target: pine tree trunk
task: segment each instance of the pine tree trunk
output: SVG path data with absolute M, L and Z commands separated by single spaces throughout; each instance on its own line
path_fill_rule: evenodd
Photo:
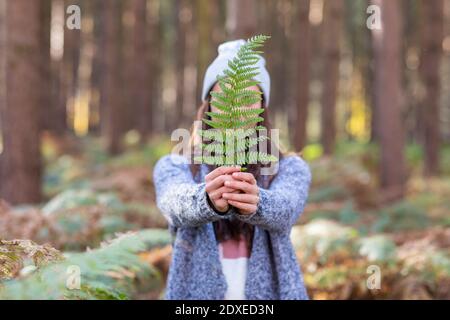
M 336 135 L 336 108 L 339 79 L 340 47 L 340 38 L 342 26 L 343 4 L 343 0 L 334 0 L 332 1 L 325 1 L 324 5 L 323 38 L 324 53 L 323 74 L 323 92 L 322 101 L 321 124 L 321 138 L 324 151 L 324 154 L 329 155 L 333 153 L 335 145 Z
M 103 78 L 104 73 L 103 58 L 105 42 L 104 35 L 105 31 L 104 16 L 103 12 L 104 2 L 100 1 L 94 1 L 92 8 L 93 16 L 95 17 L 93 31 L 93 44 L 94 48 L 92 62 L 92 68 L 90 82 L 91 91 L 93 94 L 90 106 L 90 113 L 94 115 L 90 120 L 90 132 L 100 133 L 101 129 L 104 111 L 101 108 L 101 98 Z
M 6 104 L 6 44 L 6 34 L 7 36 L 6 29 L 6 0 L 0 0 L 0 132 L 2 132 L 2 109 Z M 1 177 L 1 170 L 2 154 L 1 156 L 2 151 L 2 147 L 0 147 L 0 179 Z M 0 140 L 2 141 L 1 133 L 0 135 Z M 0 193 L 1 191 L 1 182 L 0 184 Z M 0 142 L 0 146 L 2 143 Z
M 197 96 L 200 101 L 202 89 L 203 80 L 207 67 L 211 61 L 215 56 L 216 51 L 213 50 L 212 43 L 212 36 L 211 32 L 212 28 L 211 7 L 214 3 L 213 1 L 201 0 L 197 0 L 196 15 L 196 20 L 198 29 L 197 56 Z
M 41 64 L 42 60 L 39 54 L 41 48 L 40 39 L 41 32 L 40 17 L 40 5 L 39 1 L 19 0 L 8 0 L 6 4 L 6 40 L 3 47 L 6 55 L 6 102 L 1 104 L 1 110 L 3 145 L 1 179 L 1 197 L 14 204 L 25 203 L 35 203 L 41 201 L 41 166 L 40 143 L 40 111 L 42 80 Z
M 298 38 L 297 43 L 297 94 L 297 106 L 296 123 L 294 139 L 294 145 L 297 152 L 303 149 L 306 143 L 307 135 L 307 121 L 308 117 L 309 95 L 310 73 L 310 52 L 311 48 L 310 39 L 310 24 L 309 20 L 310 0 L 302 0 L 298 2 L 298 29 L 296 33 Z
M 426 95 L 424 103 L 422 106 L 423 111 L 424 136 L 423 138 L 425 154 L 425 173 L 428 175 L 437 175 L 439 171 L 440 128 L 440 112 L 439 108 L 440 94 L 440 65 L 442 54 L 442 47 L 444 22 L 443 11 L 444 9 L 442 0 L 436 0 L 428 1 L 422 0 L 423 15 L 422 34 L 422 48 L 420 72 L 426 88 Z
M 276 36 L 272 38 L 272 40 L 277 49 L 277 66 L 275 69 L 276 81 L 273 85 L 273 89 L 277 96 L 276 101 L 278 110 L 286 114 L 288 113 L 287 103 L 288 99 L 289 73 L 289 68 L 288 64 L 290 55 L 286 29 L 286 13 L 284 8 L 288 5 L 288 1 L 284 0 L 276 2 L 276 9 L 275 13 L 277 18 L 275 19 L 277 23 L 277 32 Z
M 186 89 L 186 95 L 184 98 L 185 114 L 188 115 L 188 121 L 192 121 L 193 118 L 197 111 L 200 102 L 200 98 L 197 94 L 197 88 L 195 84 L 197 75 L 196 73 L 197 67 L 196 57 L 197 53 L 197 47 L 196 43 L 197 35 L 195 23 L 193 16 L 194 8 L 191 1 L 190 3 L 186 7 L 187 12 L 186 13 L 188 20 L 185 25 L 186 44 L 185 51 L 185 64 L 186 68 L 185 71 L 186 81 L 185 85 Z M 223 29 L 221 31 L 223 34 Z
M 47 117 L 48 129 L 57 135 L 61 136 L 67 132 L 67 120 L 66 101 L 67 97 L 65 85 L 66 85 L 65 79 L 64 60 L 63 52 L 62 56 L 52 60 L 51 63 L 51 79 L 52 101 L 51 103 L 52 107 L 51 112 Z M 59 22 L 63 24 L 63 29 L 65 26 L 65 9 L 63 1 L 51 1 L 52 9 L 52 14 L 59 15 L 51 17 L 58 18 Z
M 376 41 L 372 40 L 371 43 L 371 53 L 373 62 L 370 66 L 369 75 L 370 73 L 370 82 L 371 86 L 369 90 L 370 90 L 371 111 L 370 128 L 371 126 L 370 139 L 371 142 L 379 142 L 380 138 L 380 132 L 381 130 L 379 122 L 379 109 L 380 107 L 377 94 L 380 91 L 377 89 L 376 72 L 377 74 L 376 68 L 379 64 L 379 51 L 376 47 Z
M 280 31 L 280 25 L 278 21 L 277 14 L 277 2 L 268 0 L 266 3 L 267 8 L 264 17 L 265 20 L 269 22 L 266 30 L 267 34 L 270 34 L 272 38 L 268 41 L 267 46 L 266 55 L 267 61 L 270 61 L 270 65 L 268 65 L 269 70 L 271 78 L 271 85 L 270 108 L 272 113 L 279 112 L 283 112 L 280 110 L 281 104 L 281 98 L 280 93 L 278 90 L 281 82 L 279 78 L 283 76 L 279 70 L 281 70 L 280 63 L 282 56 L 280 53 L 278 46 L 278 42 Z
M 160 113 L 162 84 L 161 81 L 162 67 L 160 61 L 162 54 L 162 48 L 161 41 L 162 37 L 161 12 L 160 6 L 162 0 L 157 1 L 152 1 L 148 2 L 148 6 L 150 6 L 149 12 L 149 33 L 148 38 L 150 49 L 150 74 L 151 78 L 149 91 L 150 93 L 149 120 L 142 124 L 145 125 L 146 129 L 149 134 L 162 130 L 164 123 L 164 116 L 161 111 Z
M 184 105 L 185 73 L 185 65 L 186 33 L 186 24 L 187 20 L 186 15 L 187 13 L 185 7 L 186 5 L 184 0 L 175 0 L 175 12 L 176 16 L 175 18 L 176 28 L 175 51 L 175 58 L 176 80 L 176 116 L 175 125 L 176 127 L 180 126 L 183 120 Z
M 120 6 L 118 0 L 108 0 L 104 5 L 105 32 L 104 73 L 101 100 L 102 106 L 101 108 L 104 112 L 105 122 L 103 130 L 107 141 L 107 148 L 109 153 L 113 155 L 118 154 L 121 150 L 120 140 L 122 131 L 121 120 L 121 110 L 120 98 L 121 94 L 120 63 L 120 40 L 121 23 Z
M 380 138 L 380 132 L 381 130 L 379 122 L 379 110 L 380 108 L 378 98 L 378 94 L 379 90 L 377 87 L 376 75 L 377 73 L 376 69 L 379 64 L 380 55 L 378 41 L 374 40 L 374 35 L 369 29 L 370 35 L 370 55 L 369 59 L 371 59 L 373 63 L 369 63 L 369 82 L 370 86 L 368 89 L 371 108 L 371 114 L 370 125 L 371 129 L 370 136 L 370 142 L 379 142 Z M 367 0 L 367 6 L 378 3 L 373 0 Z
M 135 94 L 134 99 L 136 103 L 136 118 L 137 126 L 142 138 L 142 142 L 145 142 L 149 132 L 149 125 L 147 124 L 151 122 L 150 96 L 149 87 L 151 87 L 150 78 L 150 61 L 148 40 L 148 33 L 147 31 L 149 27 L 147 17 L 147 0 L 134 0 L 134 44 L 134 56 L 133 60 L 134 66 L 134 84 Z
M 123 86 L 121 95 L 123 103 L 123 109 L 127 110 L 121 119 L 122 132 L 126 132 L 133 129 L 136 125 L 137 103 L 136 94 L 139 88 L 140 87 L 136 87 L 135 76 L 136 68 L 135 66 L 137 62 L 134 60 L 135 56 L 135 44 L 134 40 L 136 19 L 135 12 L 136 0 L 120 1 L 121 9 L 120 18 L 122 22 L 122 33 L 119 40 L 120 44 L 120 53 L 123 58 L 120 70 L 123 78 Z
M 404 148 L 404 133 L 402 117 L 401 94 L 401 57 L 402 27 L 401 2 L 396 0 L 378 0 L 373 2 L 381 7 L 382 21 L 382 31 L 373 29 L 373 37 L 376 53 L 378 57 L 376 61 L 375 77 L 378 108 L 378 122 L 381 128 L 380 133 L 381 156 L 380 171 L 380 180 L 383 193 L 386 201 L 396 200 L 402 197 L 404 193 L 405 179 Z
M 79 68 L 81 52 L 81 30 L 74 29 L 72 30 L 68 28 L 64 24 L 64 50 L 62 70 L 62 91 L 60 112 L 64 112 L 64 117 L 66 117 L 66 113 L 67 107 L 70 102 L 73 104 L 77 95 L 79 83 Z M 69 5 L 75 4 L 81 6 L 81 0 L 64 0 L 64 13 Z
M 256 0 L 229 0 L 227 3 L 227 27 L 228 33 L 232 39 L 247 39 L 255 35 L 257 26 L 256 5 Z
M 52 93 L 52 76 L 50 50 L 51 20 L 51 0 L 39 0 L 40 4 L 41 38 L 40 42 L 41 46 L 40 52 L 42 61 L 41 62 L 42 81 L 41 102 L 40 109 L 44 111 L 40 113 L 42 129 L 52 129 L 52 119 L 51 115 L 53 114 L 54 109 Z

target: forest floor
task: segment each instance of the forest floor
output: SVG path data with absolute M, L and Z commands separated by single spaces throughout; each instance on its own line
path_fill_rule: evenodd
M 53 137 L 45 137 L 43 147 L 45 161 L 44 192 L 46 200 L 42 205 L 13 207 L 4 202 L 0 202 L 0 298 L 11 299 L 31 298 L 52 299 L 157 299 L 162 297 L 171 255 L 170 237 L 166 222 L 156 207 L 152 179 L 152 166 L 162 156 L 170 152 L 170 143 L 166 137 L 154 137 L 146 146 L 139 146 L 131 135 L 127 140 L 127 151 L 116 157 L 109 157 L 104 151 L 99 140 L 92 138 L 59 140 Z M 317 148 L 311 145 L 303 152 L 313 171 L 313 180 L 308 203 L 291 236 L 312 299 L 450 299 L 450 172 L 444 172 L 440 178 L 424 179 L 421 174 L 421 156 L 419 147 L 409 145 L 407 153 L 409 179 L 405 199 L 388 205 L 384 201 L 385 195 L 376 186 L 377 150 L 373 146 L 354 143 L 341 143 L 334 158 L 318 157 Z M 446 148 L 442 156 L 442 167 L 450 170 L 450 153 Z

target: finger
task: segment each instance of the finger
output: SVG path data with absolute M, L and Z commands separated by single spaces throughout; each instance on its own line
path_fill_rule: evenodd
M 250 183 L 251 184 L 256 184 L 256 180 L 253 174 L 252 173 L 240 172 L 234 172 L 233 174 L 232 172 L 232 177 L 237 179 L 240 180 L 246 181 Z
M 236 208 L 244 211 L 248 213 L 252 213 L 256 211 L 257 210 L 257 206 L 253 204 L 250 204 L 237 201 L 229 200 L 228 203 Z
M 222 196 L 224 193 L 228 193 L 239 192 L 234 189 L 227 187 L 222 187 L 214 191 L 212 191 L 209 195 L 209 197 L 214 200 L 222 198 Z
M 223 186 L 225 181 L 228 180 L 232 180 L 234 179 L 230 176 L 232 175 L 222 175 L 215 178 L 215 179 L 206 183 L 206 192 L 212 192 L 222 187 Z
M 223 198 L 229 200 L 235 201 L 252 204 L 256 204 L 260 201 L 259 200 L 258 196 L 251 194 L 241 193 L 237 194 L 233 193 L 223 193 Z
M 205 176 L 205 180 L 206 182 L 211 181 L 218 177 L 219 176 L 227 174 L 230 174 L 234 172 L 240 171 L 240 166 L 222 166 L 215 169 L 209 173 Z
M 257 194 L 257 189 L 256 185 L 253 185 L 247 182 L 238 181 L 234 180 L 227 180 L 229 181 L 225 181 L 224 185 L 228 187 L 241 190 L 246 193 L 253 194 Z

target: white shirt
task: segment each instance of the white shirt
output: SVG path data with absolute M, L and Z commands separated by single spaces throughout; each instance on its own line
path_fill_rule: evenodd
M 245 287 L 249 254 L 244 238 L 242 237 L 240 241 L 233 240 L 229 240 L 219 243 L 219 251 L 222 268 L 227 284 L 227 290 L 225 296 L 225 300 L 245 300 Z

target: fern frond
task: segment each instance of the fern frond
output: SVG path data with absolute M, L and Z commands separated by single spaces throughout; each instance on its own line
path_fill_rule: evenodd
M 258 143 L 267 141 L 270 139 L 266 136 L 258 136 L 260 137 L 253 138 L 249 138 L 247 141 L 246 146 L 247 148 L 251 148 L 257 145 Z
M 248 89 L 260 83 L 255 79 L 259 74 L 259 68 L 257 64 L 263 52 L 259 50 L 270 37 L 265 35 L 258 35 L 251 38 L 243 45 L 239 49 L 235 57 L 228 61 L 228 68 L 216 79 L 222 92 L 211 92 L 212 99 L 211 104 L 217 111 L 205 112 L 209 119 L 203 119 L 204 123 L 211 127 L 213 131 L 219 131 L 223 134 L 201 132 L 202 136 L 211 142 L 204 144 L 202 149 L 209 154 L 194 158 L 194 160 L 213 165 L 244 165 L 257 162 L 260 158 L 264 160 L 277 158 L 270 158 L 265 154 L 261 154 L 257 151 L 250 151 L 249 149 L 256 146 L 260 142 L 268 141 L 267 137 L 257 137 L 255 128 L 247 129 L 256 125 L 256 129 L 265 129 L 265 127 L 257 124 L 265 120 L 261 116 L 265 109 L 248 107 L 262 101 L 262 92 Z M 230 129 L 235 131 L 230 134 Z
M 207 130 L 202 130 L 202 129 L 198 131 L 199 135 L 205 138 L 205 139 L 214 141 L 219 142 L 224 142 L 225 136 L 223 132 L 219 130 L 215 130 L 211 129 Z
M 221 154 L 224 152 L 224 147 L 222 143 L 212 143 L 204 145 L 203 145 L 202 149 L 210 153 Z
M 100 248 L 82 253 L 68 254 L 64 260 L 51 263 L 39 269 L 24 279 L 14 279 L 3 283 L 0 287 L 0 299 L 7 300 L 35 300 L 84 299 L 129 299 L 139 288 L 135 285 L 145 283 L 152 283 L 155 287 L 163 284 L 161 273 L 149 263 L 141 258 L 139 254 L 155 248 L 169 245 L 172 241 L 169 231 L 160 229 L 149 229 L 133 233 L 123 234 L 108 243 L 104 243 Z M 68 280 L 71 274 L 67 271 L 74 266 L 80 270 L 81 284 L 79 289 L 68 287 Z
M 236 128 L 241 128 L 246 127 L 253 124 L 260 122 L 264 120 L 262 117 L 253 117 L 255 118 L 250 118 L 242 121 L 237 124 L 236 123 Z

